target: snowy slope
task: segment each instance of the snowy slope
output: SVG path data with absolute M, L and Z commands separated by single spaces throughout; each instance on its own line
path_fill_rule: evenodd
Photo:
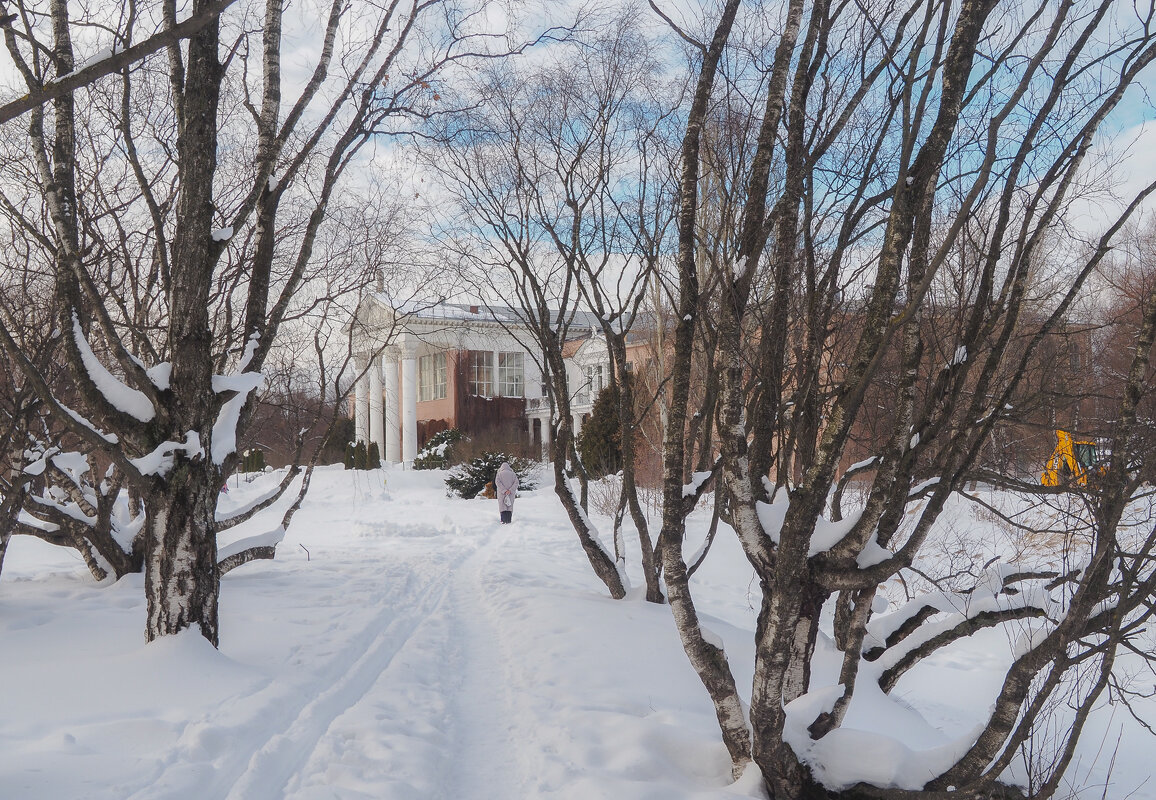
M 319 800 L 329 798 L 508 800 L 512 798 L 716 798 L 761 796 L 751 778 L 733 786 L 710 704 L 682 651 L 667 608 L 644 603 L 637 590 L 624 602 L 609 600 L 587 563 L 551 489 L 540 489 L 519 499 L 513 525 L 499 526 L 494 501 L 447 499 L 439 472 L 322 470 L 273 561 L 255 562 L 224 577 L 220 652 L 192 634 L 143 645 L 144 603 L 140 577 L 96 585 L 76 557 L 23 536 L 12 542 L 0 587 L 0 796 L 6 800 L 206 798 Z M 998 634 L 942 657 L 904 678 L 899 691 L 928 721 L 879 697 L 852 711 L 847 725 L 890 732 L 867 740 L 882 747 L 926 748 L 952 741 L 981 718 L 1008 645 Z M 733 538 L 724 533 L 695 581 L 707 625 L 726 640 L 740 686 L 749 686 L 757 588 Z M 1123 798 L 1147 777 L 1144 754 L 1151 743 L 1130 733 L 1118 756 L 1109 797 Z M 230 486 L 229 504 L 259 493 L 272 477 Z M 1120 720 L 1104 728 L 1112 739 L 1086 782 L 1103 780 Z M 1133 798 L 1156 798 L 1156 788 L 1146 784 Z M 948 698 L 934 689 L 947 679 L 956 688 Z M 260 531 L 259 519 L 231 538 Z M 876 765 L 890 755 L 857 760 Z

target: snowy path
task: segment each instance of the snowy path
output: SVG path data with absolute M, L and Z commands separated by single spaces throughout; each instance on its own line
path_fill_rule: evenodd
M 287 783 L 285 793 L 261 794 L 253 787 L 272 785 L 253 764 L 228 797 L 237 799 L 286 797 L 301 800 L 338 796 L 394 798 L 469 798 L 502 800 L 522 796 L 513 764 L 517 753 L 508 732 L 512 729 L 509 679 L 494 651 L 499 631 L 486 623 L 482 591 L 483 575 L 497 547 L 492 530 L 478 531 L 471 551 L 462 550 L 429 581 L 423 600 L 415 605 L 412 586 L 392 599 L 405 609 L 404 638 L 398 638 L 385 631 L 382 638 L 389 650 L 388 659 L 373 658 L 374 680 L 331 722 L 310 753 L 294 762 L 303 765 Z M 415 569 L 426 569 L 420 557 L 410 564 Z M 398 686 L 405 687 L 399 703 Z
M 300 681 L 273 683 L 254 693 L 245 693 L 225 701 L 225 709 L 211 709 L 200 720 L 188 724 L 166 757 L 137 793 L 127 796 L 141 800 L 156 796 L 161 786 L 177 795 L 208 779 L 210 794 L 232 800 L 273 800 L 290 796 L 310 797 L 309 786 L 330 783 L 329 771 L 340 777 L 340 765 L 358 757 L 356 750 L 372 751 L 374 738 L 385 739 L 388 725 L 359 728 L 354 721 L 371 708 L 375 722 L 390 719 L 387 707 L 392 681 L 396 679 L 394 664 L 416 650 L 420 654 L 433 633 L 435 653 L 450 645 L 446 637 L 437 637 L 455 569 L 470 554 L 472 543 L 413 554 L 412 560 L 394 561 L 386 572 L 362 551 L 348 551 L 344 561 L 330 562 L 335 570 L 347 576 L 345 597 L 375 600 L 365 614 L 341 606 L 343 594 L 325 593 L 317 601 L 333 603 L 334 624 L 328 633 L 339 635 L 313 652 L 309 641 L 291 649 L 293 663 L 304 668 Z M 363 752 L 366 764 L 381 763 L 379 755 Z M 406 709 L 406 717 L 418 709 Z
M 308 784 L 311 776 L 322 770 L 309 771 L 311 766 L 330 763 L 327 756 L 347 757 L 344 732 L 339 722 L 363 704 L 378 705 L 386 674 L 395 659 L 409 647 L 416 634 L 444 600 L 446 574 L 440 571 L 424 576 L 422 585 L 414 587 L 404 582 L 404 593 L 393 591 L 386 594 L 372 624 L 351 640 L 351 647 L 334 659 L 333 665 L 345 667 L 344 671 L 334 676 L 331 683 L 296 712 L 284 729 L 272 735 L 261 749 L 255 753 L 227 796 L 231 800 L 272 800 L 284 796 L 287 784 Z
M 25 691 L 0 693 L 0 799 L 29 800 L 515 800 L 519 798 L 695 798 L 751 796 L 727 779 L 727 763 L 705 695 L 681 653 L 667 609 L 632 600 L 617 604 L 605 596 L 548 489 L 520 500 L 514 525 L 499 526 L 490 503 L 447 499 L 436 475 L 388 473 L 388 491 L 367 476 L 322 472 L 273 562 L 256 562 L 227 575 L 222 584 L 220 651 L 193 633 L 142 645 L 143 593 L 139 577 L 96 586 L 67 559 L 20 573 L 21 551 L 10 553 L 0 597 L 0 641 L 25 657 L 0 664 L 0 679 Z M 233 503 L 260 486 L 233 488 Z M 74 680 L 80 664 L 92 680 Z
M 336 571 L 363 584 L 351 596 L 376 598 L 369 618 L 344 634 L 342 649 L 324 654 L 310 683 L 323 687 L 313 694 L 306 687 L 288 696 L 283 687 L 267 690 L 261 701 L 269 713 L 243 713 L 243 719 L 260 718 L 263 727 L 243 733 L 213 726 L 212 715 L 183 734 L 172 763 L 188 763 L 189 742 L 245 740 L 251 745 L 217 757 L 213 794 L 232 800 L 309 800 L 334 797 L 415 798 L 471 798 L 497 800 L 526 796 L 513 733 L 517 726 L 514 698 L 501 639 L 487 594 L 494 563 L 500 563 L 510 540 L 494 535 L 499 528 L 487 519 L 471 527 L 453 526 L 450 531 L 359 524 L 364 535 L 351 547 L 332 550 L 326 557 Z M 157 786 L 179 776 L 184 767 L 150 781 L 140 798 L 155 796 Z M 379 553 L 363 540 L 390 545 Z M 398 532 L 410 534 L 399 543 Z
M 515 701 L 506 664 L 509 654 L 504 651 L 499 627 L 493 624 L 485 590 L 485 577 L 494 559 L 500 556 L 501 541 L 491 536 L 491 541 L 458 571 L 451 595 L 453 610 L 452 634 L 457 645 L 457 657 L 452 666 L 459 682 L 448 710 L 452 718 L 462 721 L 455 729 L 450 749 L 452 759 L 444 773 L 440 796 L 447 798 L 470 797 L 479 800 L 502 800 L 506 798 L 524 796 L 522 768 L 517 759 L 517 717 L 513 712 Z

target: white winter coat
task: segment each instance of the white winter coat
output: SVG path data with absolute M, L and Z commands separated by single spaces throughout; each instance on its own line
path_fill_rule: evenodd
M 519 486 L 518 476 L 507 462 L 502 464 L 495 478 L 495 489 L 500 511 L 512 510 L 516 493 Z

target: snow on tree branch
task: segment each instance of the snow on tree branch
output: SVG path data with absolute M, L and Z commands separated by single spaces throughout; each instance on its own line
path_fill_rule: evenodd
M 169 389 L 172 366 L 171 362 L 163 362 L 145 370 L 149 378 L 157 388 L 163 391 Z
M 96 523 L 96 516 L 87 513 L 75 502 L 64 502 L 60 499 L 56 499 L 46 494 L 45 496 L 30 495 L 29 500 L 48 509 L 56 511 L 73 520 L 90 526 Z
M 165 441 L 150 453 L 140 458 L 130 460 L 131 464 L 143 475 L 165 476 L 172 469 L 174 462 L 174 453 L 183 452 L 190 458 L 196 458 L 204 453 L 199 434 L 195 431 L 187 431 L 185 442 Z
M 223 575 L 235 568 L 256 559 L 270 559 L 274 557 L 276 547 L 284 538 L 286 531 L 284 525 L 280 525 L 276 528 L 263 533 L 241 539 L 221 548 L 218 552 L 217 575 Z
M 213 390 L 218 393 L 233 392 L 237 393 L 223 404 L 213 428 L 212 443 L 212 459 L 214 464 L 220 465 L 236 450 L 237 430 L 242 410 L 249 394 L 264 385 L 265 378 L 262 373 L 240 373 L 235 375 L 213 377 Z M 245 364 L 251 356 L 250 348 L 255 345 L 252 339 L 246 350 Z
M 148 422 L 154 419 L 156 414 L 154 407 L 145 394 L 128 386 L 115 376 L 100 362 L 83 333 L 78 316 L 74 309 L 72 314 L 73 326 L 73 337 L 88 375 L 96 388 L 113 407 L 141 422 Z
M 868 626 L 868 639 L 886 647 L 893 647 L 909 633 L 912 622 L 928 611 L 935 613 L 966 615 L 988 609 L 978 606 L 982 601 L 998 596 L 1030 594 L 1033 587 L 1026 587 L 1027 591 L 1013 590 L 1007 585 L 1012 582 L 1020 582 L 1029 577 L 1053 579 L 1057 576 L 1052 572 L 1033 574 L 1013 565 L 1000 563 L 993 566 L 986 571 L 975 587 L 968 591 L 956 592 L 934 592 L 915 598 L 892 613 L 876 617 Z M 1059 608 L 1046 593 L 1050 583 L 1037 600 L 1046 611 L 1057 612 Z M 877 657 L 869 650 L 867 656 L 870 661 Z
M 58 403 L 61 410 L 76 423 L 80 426 L 86 429 L 108 444 L 116 444 L 120 441 L 116 434 L 106 433 L 98 428 L 90 421 L 79 413 L 72 409 L 62 403 Z
M 216 519 L 218 532 L 246 521 L 256 514 L 272 505 L 280 499 L 301 470 L 300 466 L 294 463 L 287 471 L 285 476 L 280 483 L 258 496 L 245 506 L 225 514 L 218 513 Z
M 622 566 L 622 564 L 612 558 L 601 537 L 598 529 L 593 523 L 579 501 L 572 484 L 568 478 L 563 478 L 562 483 L 563 490 L 568 494 L 573 504 L 571 513 L 577 514 L 585 528 L 586 536 L 590 544 L 599 550 L 614 567 L 624 590 L 629 591 L 630 585 L 629 578 Z
M 700 471 L 692 474 L 690 483 L 684 485 L 682 495 L 684 498 L 697 496 L 701 488 L 713 475 L 714 471 Z
M 40 531 L 47 533 L 54 533 L 60 530 L 60 526 L 54 523 L 42 520 L 29 513 L 24 509 L 20 509 L 17 515 L 16 520 L 18 524 Z

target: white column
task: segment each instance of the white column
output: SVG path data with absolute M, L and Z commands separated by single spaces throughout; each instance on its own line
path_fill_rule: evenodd
M 582 429 L 582 413 L 574 413 L 572 417 L 573 425 L 573 435 L 576 441 Z
M 385 460 L 391 463 L 397 463 L 401 461 L 399 405 L 398 376 L 398 360 L 396 352 L 391 349 L 386 354 L 384 366 L 385 400 Z
M 369 394 L 368 377 L 364 373 L 356 380 L 355 391 L 355 435 L 357 441 L 367 441 L 369 433 Z
M 550 456 L 552 415 L 543 419 L 542 426 L 542 454 L 543 460 L 547 460 Z
M 369 369 L 369 441 L 377 444 L 378 456 L 382 455 L 384 451 L 382 394 L 381 367 L 379 358 L 374 358 Z
M 401 386 L 402 390 L 402 460 L 407 463 L 411 463 L 417 455 L 417 369 L 416 348 L 405 350 L 402 366 Z

